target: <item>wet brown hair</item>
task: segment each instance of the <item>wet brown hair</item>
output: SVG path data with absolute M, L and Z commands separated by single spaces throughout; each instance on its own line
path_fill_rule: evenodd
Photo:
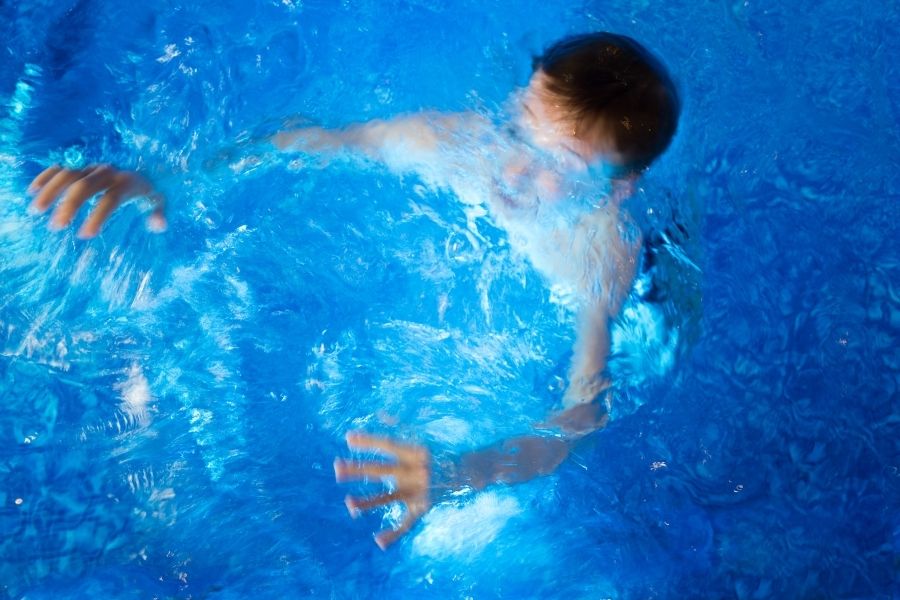
M 576 131 L 596 131 L 599 126 L 611 137 L 615 149 L 625 160 L 624 170 L 641 171 L 651 164 L 668 146 L 675 132 L 680 112 L 680 100 L 669 74 L 659 61 L 634 40 L 626 36 L 604 32 L 567 37 L 555 43 L 533 62 L 535 71 L 540 70 L 546 75 L 546 89 L 559 100 L 570 117 Z

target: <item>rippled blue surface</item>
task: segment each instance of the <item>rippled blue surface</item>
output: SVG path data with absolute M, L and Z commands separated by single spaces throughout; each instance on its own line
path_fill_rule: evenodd
M 135 8 L 101 0 L 0 2 L 0 406 L 0 597 L 669 598 L 896 598 L 900 549 L 900 353 L 900 66 L 900 18 L 895 3 L 794 2 L 460 2 L 394 1 L 146 2 Z M 469 449 L 525 430 L 557 403 L 573 324 L 528 266 L 510 256 L 501 232 L 487 228 L 490 243 L 475 248 L 464 235 L 465 218 L 451 197 L 426 190 L 415 180 L 348 164 L 268 166 L 251 172 L 209 174 L 202 168 L 241 134 L 293 113 L 330 126 L 427 108 L 494 107 L 528 76 L 531 55 L 563 34 L 595 29 L 624 32 L 646 42 L 672 68 L 686 107 L 677 140 L 647 178 L 635 205 L 660 232 L 678 221 L 687 233 L 665 255 L 671 296 L 654 310 L 668 311 L 669 335 L 680 334 L 674 369 L 643 377 L 665 360 L 658 344 L 620 365 L 623 394 L 618 415 L 553 476 L 437 507 L 401 545 L 384 554 L 370 540 L 380 517 L 349 520 L 330 467 L 346 430 L 361 427 L 423 439 L 439 450 Z M 102 160 L 149 171 L 171 200 L 170 233 L 152 237 L 134 207 L 120 211 L 102 237 L 89 243 L 46 231 L 44 219 L 27 215 L 26 182 L 50 160 Z

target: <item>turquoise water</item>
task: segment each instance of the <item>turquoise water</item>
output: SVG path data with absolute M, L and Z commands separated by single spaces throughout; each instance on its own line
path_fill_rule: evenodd
M 898 415 L 900 238 L 899 13 L 890 3 L 622 2 L 542 3 L 315 2 L 147 3 L 135 8 L 99 1 L 0 3 L 5 54 L 0 66 L 0 563 L 0 597 L 262 597 L 889 598 L 898 595 L 900 424 Z M 453 197 L 374 167 L 268 159 L 258 170 L 207 170 L 247 132 L 268 131 L 287 114 L 332 126 L 422 109 L 494 111 L 528 77 L 532 56 L 563 34 L 597 29 L 623 32 L 645 42 L 670 68 L 685 100 L 681 128 L 671 149 L 647 176 L 631 206 L 654 241 L 654 262 L 617 327 L 619 394 L 610 427 L 585 441 L 555 475 L 512 488 L 500 487 L 437 506 L 402 543 L 383 554 L 371 541 L 382 515 L 350 520 L 330 465 L 347 431 L 359 427 L 425 441 L 438 452 L 460 452 L 525 432 L 558 403 L 573 335 L 573 317 L 527 264 L 510 253 L 503 232 L 482 221 L 483 243 L 466 237 L 466 215 Z M 88 242 L 46 230 L 46 219 L 27 215 L 26 185 L 42 165 L 98 160 L 146 171 L 170 199 L 170 232 L 148 235 L 138 205 L 120 210 L 101 238 Z

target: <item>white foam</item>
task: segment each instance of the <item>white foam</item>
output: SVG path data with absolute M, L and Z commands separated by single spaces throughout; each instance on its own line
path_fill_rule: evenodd
M 451 416 L 445 416 L 428 423 L 424 429 L 426 436 L 438 443 L 448 446 L 453 446 L 462 444 L 467 440 L 471 439 L 472 435 L 472 427 L 467 421 Z
M 128 370 L 127 379 L 115 386 L 120 394 L 121 401 L 120 409 L 142 427 L 147 425 L 150 419 L 148 405 L 152 401 L 152 396 L 148 382 L 141 368 L 137 363 L 133 363 Z
M 436 507 L 424 518 L 422 530 L 413 541 L 412 554 L 437 559 L 452 559 L 468 562 L 474 561 L 487 546 L 499 535 L 510 519 L 520 514 L 523 510 L 516 498 L 497 491 L 489 491 L 480 494 L 470 503 L 460 507 L 446 505 Z

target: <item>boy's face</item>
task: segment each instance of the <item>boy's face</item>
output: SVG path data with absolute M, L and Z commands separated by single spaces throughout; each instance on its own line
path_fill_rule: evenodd
M 522 95 L 522 104 L 521 125 L 531 133 L 533 144 L 555 155 L 572 170 L 579 171 L 600 163 L 604 163 L 616 167 L 623 166 L 626 162 L 616 150 L 611 137 L 600 122 L 588 127 L 578 124 L 568 113 L 560 98 L 556 97 L 547 87 L 547 75 L 539 69 L 532 76 Z

